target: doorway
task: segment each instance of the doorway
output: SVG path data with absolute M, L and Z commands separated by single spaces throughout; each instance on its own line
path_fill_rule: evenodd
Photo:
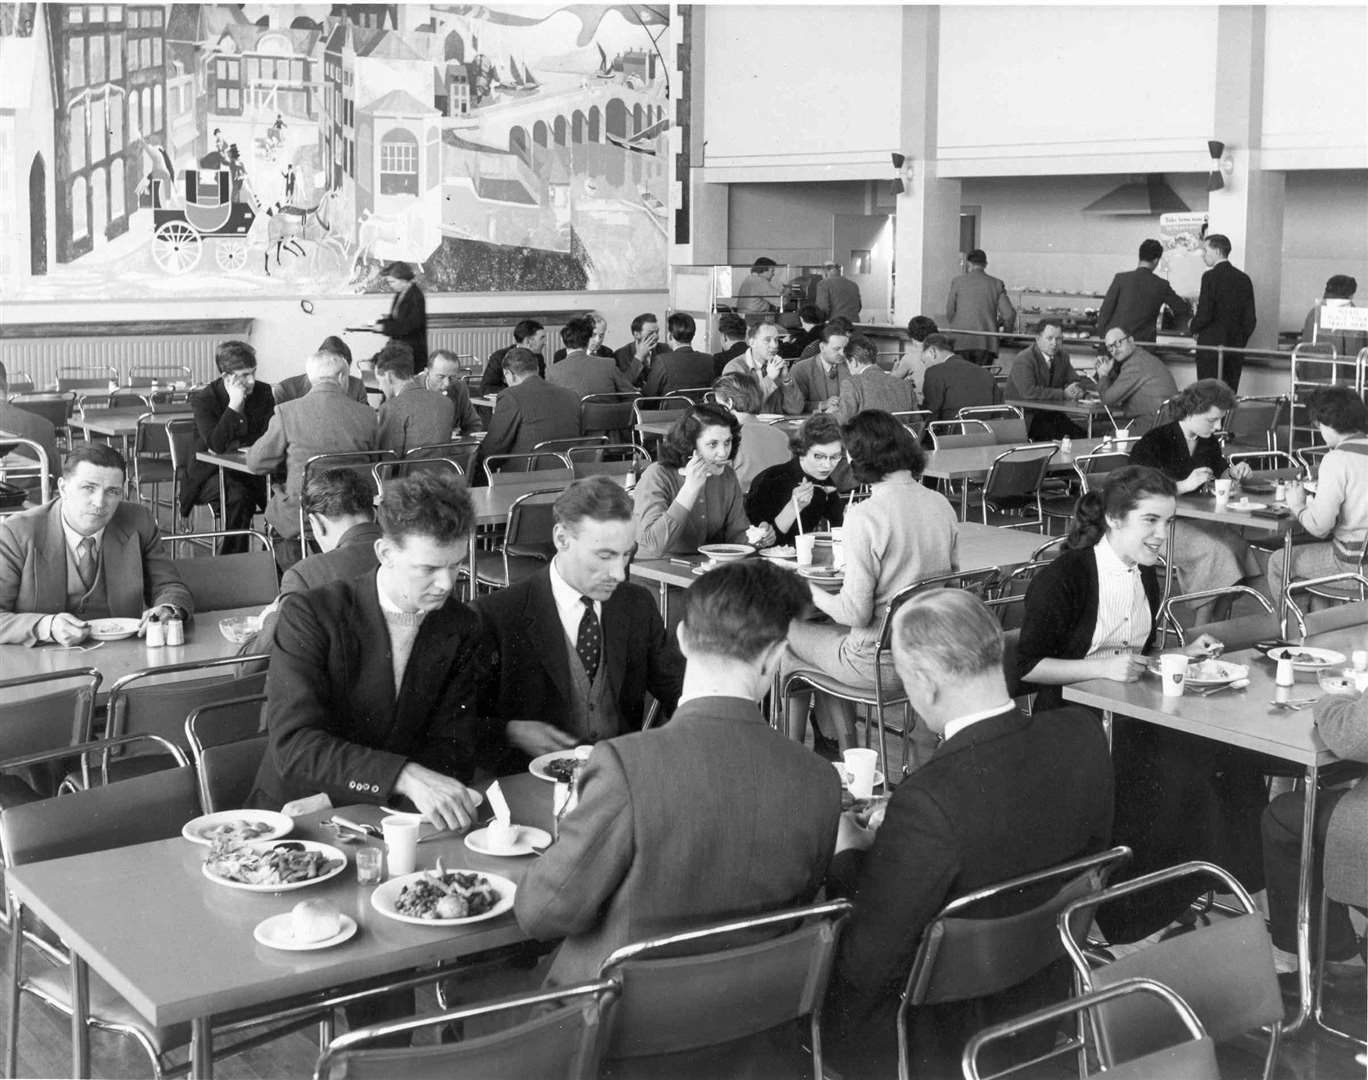
M 889 319 L 892 299 L 893 242 L 890 215 L 869 215 L 835 214 L 833 226 L 833 259 L 842 266 L 843 274 L 859 287 L 862 301 L 862 320 L 881 322 Z

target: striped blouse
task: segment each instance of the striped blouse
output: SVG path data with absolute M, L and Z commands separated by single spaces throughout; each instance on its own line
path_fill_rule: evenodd
M 1088 653 L 1089 657 L 1143 650 L 1151 628 L 1151 616 L 1138 566 L 1126 564 L 1115 551 L 1107 538 L 1103 537 L 1096 546 L 1095 553 L 1098 576 L 1098 613 Z

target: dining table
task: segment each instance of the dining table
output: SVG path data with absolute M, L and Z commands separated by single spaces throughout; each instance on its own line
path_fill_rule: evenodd
M 1004 404 L 1020 409 L 1026 412 L 1037 411 L 1057 412 L 1085 422 L 1087 438 L 1092 438 L 1094 433 L 1094 421 L 1099 417 L 1110 415 L 1101 398 L 1086 396 L 1071 400 L 1045 400 L 1007 399 Z
M 960 521 L 967 521 L 969 484 L 984 482 L 995 459 L 1010 449 L 1012 445 L 994 443 L 980 446 L 954 446 L 930 450 L 921 476 L 929 479 L 960 482 Z M 1127 445 L 1105 438 L 1072 440 L 1069 450 L 1060 448 L 1047 466 L 1047 473 L 1061 473 L 1071 471 L 1077 458 L 1093 452 Z
M 46 924 L 67 945 L 72 965 L 72 1077 L 90 1076 L 88 975 L 95 974 L 121 995 L 144 1021 L 159 1026 L 190 1024 L 190 1077 L 212 1078 L 215 1020 L 263 1017 L 303 998 L 322 1009 L 309 995 L 339 996 L 353 990 L 426 974 L 436 978 L 454 961 L 525 940 L 511 911 L 458 925 L 427 926 L 398 921 L 371 903 L 376 886 L 358 884 L 353 845 L 339 845 L 336 835 L 321 824 L 335 812 L 360 824 L 377 824 L 386 813 L 380 805 L 365 804 L 318 811 L 294 819 L 291 837 L 338 845 L 348 863 L 336 877 L 293 891 L 249 892 L 213 881 L 201 871 L 209 848 L 179 837 L 33 863 L 6 869 L 6 884 L 19 903 Z M 353 937 L 324 949 L 286 951 L 262 945 L 253 930 L 266 919 L 284 914 L 304 899 L 329 901 L 359 925 Z M 463 834 L 445 833 L 419 842 L 417 870 L 433 869 L 439 858 L 445 869 L 493 873 L 519 883 L 535 855 L 508 857 L 480 854 L 466 846 Z M 552 784 L 525 773 L 499 780 L 515 823 L 552 831 Z
M 1113 716 L 1130 718 L 1270 756 L 1302 768 L 1304 777 L 1304 805 L 1296 917 L 1299 999 L 1298 1011 L 1282 1025 L 1286 1035 L 1298 1031 L 1314 1011 L 1317 988 L 1312 977 L 1310 922 L 1311 889 L 1314 860 L 1314 825 L 1319 771 L 1339 759 L 1328 750 L 1315 729 L 1310 704 L 1322 695 L 1317 671 L 1297 670 L 1293 687 L 1275 685 L 1275 663 L 1259 650 L 1248 649 L 1222 654 L 1221 662 L 1246 666 L 1250 685 L 1204 695 L 1189 692 L 1177 697 L 1164 697 L 1159 678 L 1149 673 L 1132 683 L 1096 679 L 1064 686 L 1064 699 L 1100 710 L 1108 724 Z M 1346 658 L 1356 649 L 1365 648 L 1368 626 L 1342 628 L 1308 638 L 1303 645 L 1337 651 Z
M 216 466 L 218 470 L 218 486 L 220 502 L 220 521 L 229 521 L 227 503 L 227 488 L 224 475 L 226 471 L 234 471 L 249 475 L 258 475 L 258 473 L 247 465 L 245 449 L 221 452 L 201 451 L 196 452 L 196 460 Z

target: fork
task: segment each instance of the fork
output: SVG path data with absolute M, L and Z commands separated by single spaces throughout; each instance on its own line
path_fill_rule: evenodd
M 1288 711 L 1298 711 L 1313 706 L 1317 699 L 1311 698 L 1306 699 L 1297 699 L 1290 701 L 1282 701 L 1270 700 L 1269 704 L 1271 707 Z

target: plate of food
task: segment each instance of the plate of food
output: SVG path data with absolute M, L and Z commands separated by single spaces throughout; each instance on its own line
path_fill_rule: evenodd
M 750 544 L 719 543 L 700 545 L 698 549 L 699 553 L 707 557 L 714 565 L 726 562 L 735 561 L 754 553 L 756 549 Z
M 765 557 L 775 559 L 785 559 L 796 558 L 797 552 L 795 546 L 783 546 L 777 545 L 769 548 L 761 549 L 760 554 Z
M 191 842 L 209 846 L 222 842 L 241 844 L 260 843 L 288 835 L 293 830 L 294 820 L 281 812 L 245 809 L 218 812 L 202 815 L 184 824 L 181 831 L 183 837 Z
M 843 568 L 828 566 L 800 566 L 796 569 L 800 576 L 822 583 L 838 583 L 843 581 L 844 573 Z
M 1247 666 L 1216 659 L 1190 658 L 1185 678 L 1186 683 L 1196 688 L 1224 685 L 1248 677 L 1249 671 Z M 1161 675 L 1160 661 L 1158 657 L 1150 657 L 1147 662 L 1147 670 L 1154 675 Z
M 314 841 L 281 840 L 276 842 L 241 845 L 222 843 L 213 846 L 202 868 L 203 875 L 216 884 L 253 892 L 285 892 L 316 885 L 340 874 L 347 866 L 346 856 L 337 848 L 325 843 Z
M 533 776 L 550 782 L 569 783 L 573 768 L 584 761 L 588 755 L 580 755 L 574 750 L 560 750 L 543 754 L 533 759 L 529 764 L 529 770 Z
M 516 888 L 512 881 L 499 875 L 470 871 L 445 871 L 439 858 L 435 869 L 419 871 L 392 879 L 378 886 L 371 894 L 371 905 L 380 914 L 398 921 L 427 926 L 455 926 L 494 918 L 512 909 Z
M 1326 668 L 1344 664 L 1346 660 L 1345 654 L 1332 650 L 1302 646 L 1286 646 L 1270 650 L 1267 654 L 1274 661 L 1286 659 L 1291 661 L 1295 670 L 1309 672 L 1315 672 Z
M 1250 500 L 1246 497 L 1243 497 L 1239 500 L 1230 501 L 1226 506 L 1227 509 L 1238 512 L 1250 512 L 1267 509 L 1267 504 Z
M 137 618 L 104 618 L 90 621 L 89 626 L 90 637 L 98 641 L 113 641 L 128 638 L 137 634 L 141 626 L 141 620 Z
M 326 901 L 309 900 L 299 903 L 290 911 L 266 918 L 254 928 L 253 935 L 256 941 L 270 948 L 289 951 L 299 951 L 323 949 L 342 943 L 355 935 L 358 927 L 356 921 Z

